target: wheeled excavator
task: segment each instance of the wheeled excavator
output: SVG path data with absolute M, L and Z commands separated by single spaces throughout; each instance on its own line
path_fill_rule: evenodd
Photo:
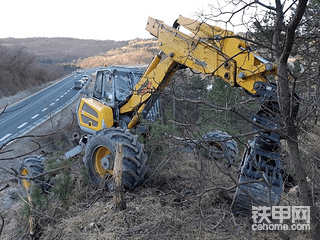
M 97 187 L 103 179 L 113 176 L 113 168 L 117 144 L 121 142 L 123 146 L 123 184 L 126 189 L 132 189 L 142 182 L 147 171 L 146 162 L 147 157 L 143 150 L 143 146 L 130 131 L 138 125 L 141 116 L 146 116 L 175 73 L 180 69 L 189 68 L 200 73 L 210 76 L 217 76 L 233 87 L 243 88 L 248 94 L 261 98 L 261 106 L 259 111 L 251 117 L 255 130 L 262 130 L 255 137 L 253 141 L 249 141 L 239 168 L 240 176 L 232 207 L 234 212 L 243 213 L 251 212 L 252 206 L 260 206 L 279 205 L 283 186 L 280 150 L 281 146 L 280 135 L 276 132 L 263 130 L 268 129 L 280 128 L 278 121 L 280 112 L 277 96 L 277 86 L 268 80 L 268 76 L 274 77 L 277 73 L 277 66 L 273 63 L 266 60 L 253 51 L 245 40 L 232 32 L 206 23 L 180 16 L 171 27 L 162 21 L 149 17 L 146 27 L 150 34 L 158 39 L 160 51 L 153 59 L 144 71 L 138 71 L 116 67 L 110 67 L 97 71 L 95 86 L 92 97 L 82 98 L 77 110 L 78 123 L 81 129 L 90 135 L 85 146 L 85 152 L 84 161 L 88 169 L 89 177 Z M 22 176 L 27 176 L 33 170 L 22 165 L 19 170 Z M 188 35 L 178 30 L 181 26 L 190 31 L 192 35 Z M 108 188 L 113 189 L 113 181 L 109 181 Z M 225 155 L 228 156 L 228 147 L 224 147 Z M 28 181 L 24 178 L 23 183 L 29 185 Z M 214 137 L 207 140 L 213 141 Z

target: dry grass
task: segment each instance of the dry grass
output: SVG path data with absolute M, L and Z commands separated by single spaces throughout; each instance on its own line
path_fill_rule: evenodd
M 307 233 L 296 234 L 278 231 L 274 232 L 256 232 L 251 230 L 252 220 L 248 217 L 235 216 L 230 212 L 230 208 L 234 191 L 228 192 L 223 190 L 205 191 L 213 187 L 229 187 L 233 185 L 229 178 L 218 170 L 215 163 L 204 157 L 187 153 L 176 153 L 173 158 L 170 154 L 162 158 L 165 163 L 161 171 L 151 175 L 153 169 L 150 169 L 149 180 L 141 187 L 125 194 L 127 208 L 122 211 L 115 211 L 115 204 L 113 200 L 113 193 L 102 188 L 95 189 L 90 185 L 83 185 L 85 175 L 78 173 L 81 166 L 81 156 L 75 163 L 72 169 L 73 175 L 73 189 L 66 204 L 57 201 L 53 201 L 49 208 L 40 215 L 43 233 L 40 239 L 86 239 L 130 239 L 134 240 L 141 239 L 222 239 L 307 239 Z M 236 169 L 232 167 L 227 170 L 231 173 L 237 174 Z M 218 162 L 221 168 L 227 169 L 225 165 Z
M 96 189 L 90 185 L 85 185 L 85 175 L 81 173 L 82 165 L 82 156 L 78 156 L 70 170 L 72 178 L 72 188 L 66 202 L 52 200 L 49 207 L 37 214 L 43 231 L 40 239 L 96 239 L 158 239 L 252 239 L 309 239 L 308 232 L 289 231 L 261 232 L 251 230 L 252 219 L 248 217 L 234 216 L 230 211 L 234 191 L 214 190 L 207 191 L 208 189 L 218 187 L 226 188 L 233 186 L 233 182 L 217 168 L 216 164 L 236 178 L 239 174 L 236 167 L 227 168 L 222 162 L 215 162 L 202 156 L 177 151 L 175 146 L 167 145 L 167 154 L 156 159 L 149 159 L 148 166 L 149 166 L 148 181 L 140 187 L 125 194 L 127 206 L 125 210 L 116 212 L 112 192 L 106 191 L 103 187 Z M 21 219 L 20 212 L 16 209 L 18 214 L 14 229 L 11 225 L 9 232 L 6 224 L 6 234 L 4 239 L 17 239 L 28 232 L 28 225 L 25 219 Z M 296 203 L 297 193 L 284 195 L 283 204 Z M 65 109 L 58 118 L 57 122 L 68 117 Z M 52 139 L 61 141 L 65 138 L 62 134 Z M 19 230 L 23 231 L 17 236 Z

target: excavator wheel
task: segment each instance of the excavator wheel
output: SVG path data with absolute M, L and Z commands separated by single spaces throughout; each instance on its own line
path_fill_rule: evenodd
M 113 169 L 117 146 L 120 142 L 123 146 L 123 176 L 122 174 L 123 184 L 125 189 L 131 189 L 139 185 L 143 180 L 147 170 L 146 164 L 147 157 L 143 151 L 143 145 L 137 140 L 138 136 L 130 133 L 129 130 L 125 130 L 120 128 L 107 128 L 99 131 L 94 134 L 89 142 L 86 146 L 84 160 L 84 162 L 88 169 L 89 178 L 96 187 L 99 187 L 104 179 L 111 178 L 113 175 Z M 107 186 L 110 190 L 114 189 L 112 180 L 107 182 Z
M 224 141 L 222 140 L 230 138 L 232 137 L 228 134 L 224 132 L 217 130 L 216 131 L 210 132 L 203 136 L 202 135 L 202 140 L 204 140 L 209 146 L 209 153 L 207 153 L 208 156 L 217 159 L 227 159 L 229 163 L 230 164 L 234 163 L 239 153 L 236 140 L 231 139 Z
M 18 172 L 20 176 L 24 177 L 28 177 L 32 178 L 44 172 L 44 169 L 43 162 L 45 159 L 44 157 L 39 155 L 34 155 L 36 156 L 29 156 L 24 158 L 19 161 Z M 44 176 L 39 176 L 34 179 L 30 180 L 26 179 L 20 179 L 19 177 L 19 182 L 22 187 L 30 194 L 31 192 L 31 186 L 33 185 L 37 186 L 43 190 L 44 191 L 49 190 L 50 186 L 47 182 Z
M 281 162 L 280 155 L 276 153 L 272 153 L 273 159 L 275 161 L 265 161 L 265 158 L 257 153 L 262 153 L 254 148 L 255 141 L 251 141 L 244 154 L 240 168 L 241 173 L 238 181 L 239 185 L 236 191 L 232 205 L 232 211 L 237 214 L 247 215 L 251 213 L 252 209 L 252 206 L 279 206 L 283 188 L 283 181 L 281 171 Z

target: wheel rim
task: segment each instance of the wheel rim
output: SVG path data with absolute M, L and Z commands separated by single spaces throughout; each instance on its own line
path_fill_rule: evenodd
M 100 146 L 96 148 L 94 156 L 94 165 L 96 173 L 102 178 L 109 174 L 113 175 L 113 171 L 111 167 L 111 164 L 109 164 L 109 167 L 106 167 L 104 163 L 106 162 L 105 159 L 108 158 L 112 157 L 112 153 L 111 152 L 108 148 L 103 146 Z
M 30 189 L 31 183 L 31 182 L 26 179 L 22 179 L 22 184 L 24 188 L 28 191 Z M 25 177 L 29 174 L 29 173 L 28 169 L 24 168 L 21 170 L 21 175 Z

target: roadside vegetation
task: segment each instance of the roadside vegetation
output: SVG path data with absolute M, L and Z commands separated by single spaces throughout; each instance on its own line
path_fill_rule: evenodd
M 23 48 L 19 47 L 15 48 L 9 48 L 0 44 L 0 82 L 1 86 L 0 91 L 0 98 L 6 96 L 13 95 L 20 91 L 47 83 L 60 77 L 63 72 L 62 66 L 54 65 L 47 65 L 39 63 L 34 55 L 28 52 Z
M 10 96 L 27 89 L 37 86 L 43 86 L 47 83 L 70 73 L 78 68 L 83 68 L 102 67 L 106 65 L 128 65 L 147 64 L 158 51 L 155 40 L 147 39 L 134 39 L 130 41 L 116 41 L 108 40 L 104 41 L 90 40 L 85 40 L 66 38 L 36 38 L 18 39 L 8 38 L 6 39 L 0 39 L 0 99 L 4 97 Z

